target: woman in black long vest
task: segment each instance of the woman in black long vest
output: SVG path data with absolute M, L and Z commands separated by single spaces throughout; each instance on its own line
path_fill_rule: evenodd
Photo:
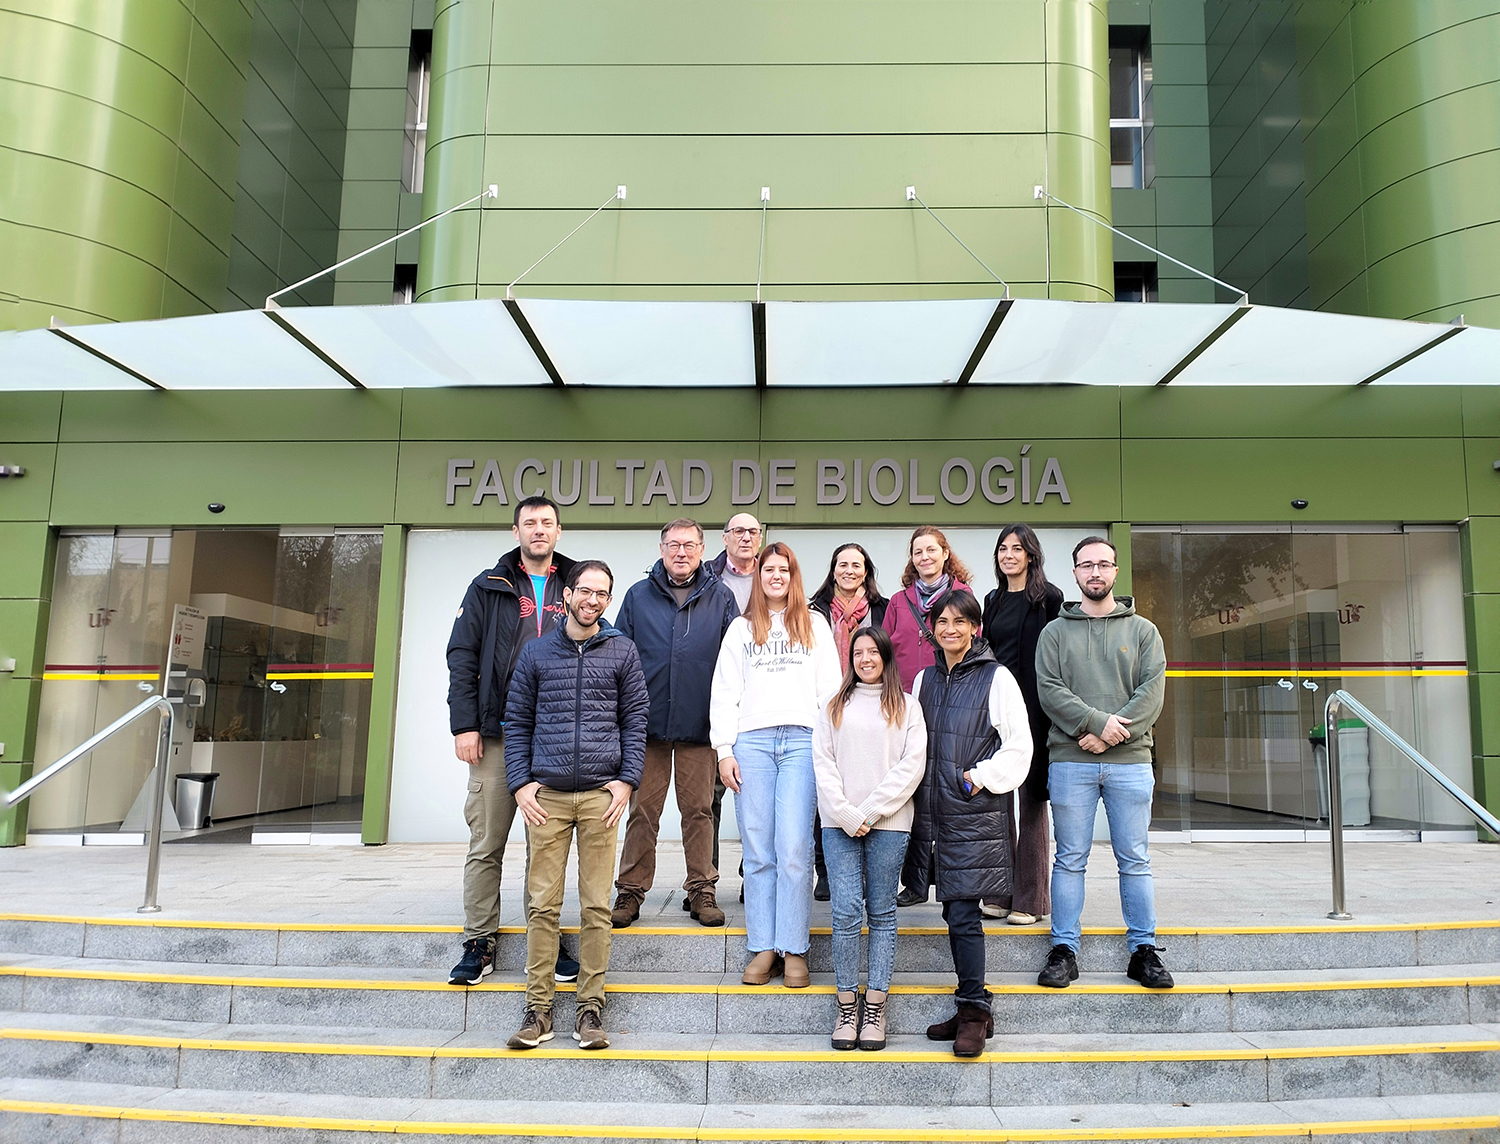
M 1010 924 L 1029 925 L 1050 913 L 1050 882 L 1048 802 L 1048 733 L 1050 722 L 1039 702 L 1036 669 L 1036 648 L 1042 628 L 1059 615 L 1064 593 L 1048 581 L 1043 570 L 1044 560 L 1039 538 L 1027 524 L 1012 524 L 999 533 L 993 558 L 998 587 L 984 599 L 983 634 L 998 662 L 1016 677 L 1026 704 L 1034 751 L 1030 774 L 1017 792 L 1018 812 L 1013 822 L 1014 873 L 1012 895 L 986 908 L 987 915 L 1007 917 Z
M 1025 780 L 1034 753 L 1025 704 L 1015 678 L 998 664 L 980 634 L 983 612 L 970 591 L 951 591 L 932 604 L 933 632 L 940 651 L 934 666 L 918 673 L 912 691 L 921 706 L 928 729 L 926 771 L 915 797 L 915 812 L 903 880 L 926 896 L 930 869 L 948 930 L 958 981 L 955 1016 L 926 1030 L 930 1040 L 953 1040 L 955 1056 L 978 1056 L 993 1028 L 989 992 L 985 987 L 985 950 L 980 900 L 1000 898 L 1012 893 L 1011 793 Z

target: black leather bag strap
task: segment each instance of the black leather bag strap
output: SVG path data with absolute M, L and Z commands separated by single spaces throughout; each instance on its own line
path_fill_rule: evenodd
M 902 599 L 906 604 L 924 639 L 936 652 L 940 649 L 929 627 L 907 593 L 903 592 Z

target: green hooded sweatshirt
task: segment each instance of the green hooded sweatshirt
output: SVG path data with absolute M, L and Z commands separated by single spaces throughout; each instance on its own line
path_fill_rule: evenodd
M 1133 597 L 1117 595 L 1113 613 L 1096 618 L 1082 611 L 1079 602 L 1065 603 L 1058 618 L 1044 627 L 1038 641 L 1036 668 L 1040 703 L 1052 723 L 1048 739 L 1050 761 L 1144 763 L 1151 762 L 1152 728 L 1163 708 L 1166 663 L 1163 642 L 1155 625 L 1135 613 Z M 1131 720 L 1128 740 L 1095 755 L 1080 748 L 1077 741 L 1086 731 L 1100 736 L 1111 713 Z

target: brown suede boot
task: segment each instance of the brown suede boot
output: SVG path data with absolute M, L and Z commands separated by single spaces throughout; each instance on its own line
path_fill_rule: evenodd
M 722 909 L 717 906 L 715 891 L 712 888 L 696 892 L 690 896 L 690 916 L 704 927 L 720 927 L 725 925 L 727 919 Z
M 784 960 L 783 983 L 786 988 L 807 988 L 810 984 L 810 976 L 805 956 L 787 953 Z
M 951 1041 L 956 1038 L 960 1023 L 961 1009 L 945 1021 L 928 1026 L 926 1034 L 929 1039 L 936 1041 Z M 993 1019 L 992 1015 L 987 1015 L 986 1028 L 986 1036 L 993 1035 Z
M 986 1040 L 992 1029 L 992 1018 L 987 1010 L 976 1005 L 960 1003 L 957 1014 L 958 1026 L 953 1046 L 953 1053 L 956 1057 L 965 1058 L 978 1057 L 984 1050 Z
M 644 900 L 643 896 L 637 894 L 633 891 L 621 890 L 617 895 L 616 901 L 611 912 L 611 922 L 612 928 L 627 928 L 638 919 L 641 906 Z

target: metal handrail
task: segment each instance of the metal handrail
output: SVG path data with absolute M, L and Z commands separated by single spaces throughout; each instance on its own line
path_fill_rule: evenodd
M 1339 689 L 1329 695 L 1324 706 L 1324 720 L 1328 777 L 1330 834 L 1332 850 L 1333 909 L 1327 917 L 1345 921 L 1353 917 L 1346 908 L 1341 786 L 1337 727 L 1334 714 L 1338 708 L 1347 708 L 1380 734 L 1394 747 L 1424 771 L 1458 802 L 1499 838 L 1500 821 L 1452 781 L 1364 705 L 1345 690 Z
M 160 695 L 154 694 L 60 758 L 13 791 L 0 794 L 0 810 L 9 809 L 29 797 L 35 790 L 112 736 L 152 710 L 159 712 L 160 722 L 154 784 L 147 814 L 148 834 L 148 854 L 145 899 L 138 912 L 151 913 L 161 911 L 157 901 L 163 813 L 171 745 L 174 735 L 177 716 L 173 703 Z

